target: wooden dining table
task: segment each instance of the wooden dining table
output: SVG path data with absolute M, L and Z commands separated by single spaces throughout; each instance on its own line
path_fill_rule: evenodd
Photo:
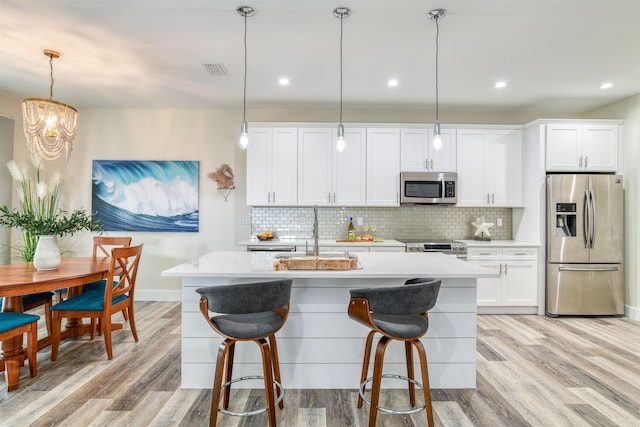
M 63 258 L 60 265 L 56 269 L 50 270 L 38 270 L 34 267 L 32 262 L 4 265 L 0 266 L 0 297 L 4 297 L 2 311 L 20 312 L 24 311 L 22 300 L 23 295 L 68 288 L 69 297 L 82 292 L 82 285 L 106 278 L 110 266 L 111 258 L 101 258 L 83 257 L 81 258 Z M 22 337 L 2 341 L 2 350 L 0 354 L 0 371 L 4 369 L 8 390 L 14 390 L 18 388 L 19 367 L 24 365 L 25 353 L 22 345 L 23 341 Z M 63 338 L 79 336 L 90 331 L 90 325 L 85 325 L 76 319 L 70 319 L 63 334 Z M 38 350 L 51 344 L 51 336 L 38 340 Z

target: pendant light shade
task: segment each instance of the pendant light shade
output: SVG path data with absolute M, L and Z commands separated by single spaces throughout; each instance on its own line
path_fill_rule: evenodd
M 238 14 L 244 17 L 244 68 L 243 91 L 243 119 L 241 125 L 241 130 L 239 142 L 240 149 L 247 149 L 249 143 L 248 132 L 248 124 L 246 120 L 246 97 L 247 75 L 247 17 L 253 16 L 255 14 L 255 10 L 249 6 L 239 6 L 236 10 Z
M 439 50 L 439 20 L 446 15 L 446 9 L 434 9 L 428 12 L 427 16 L 430 20 L 434 20 L 436 23 L 435 56 L 435 83 L 436 105 L 436 117 L 434 127 L 434 134 L 433 145 L 436 150 L 440 149 L 442 145 L 440 130 L 439 115 L 439 74 L 438 76 L 439 68 L 438 58 Z
M 23 99 L 22 109 L 23 115 L 23 128 L 29 149 L 33 158 L 39 156 L 46 160 L 53 160 L 59 157 L 64 150 L 68 162 L 77 130 L 77 111 L 74 107 L 53 100 L 53 58 L 60 58 L 60 53 L 53 50 L 45 49 L 44 54 L 49 57 L 50 67 L 50 99 L 34 98 Z
M 336 146 L 337 152 L 342 152 L 345 147 L 344 130 L 344 126 L 342 122 L 343 104 L 342 96 L 343 96 L 343 19 L 350 16 L 351 12 L 349 8 L 339 7 L 333 10 L 333 15 L 339 19 L 340 19 L 340 113 Z

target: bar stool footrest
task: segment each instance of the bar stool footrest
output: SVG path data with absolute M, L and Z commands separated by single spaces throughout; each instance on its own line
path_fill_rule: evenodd
M 377 409 L 378 411 L 389 414 L 404 415 L 408 415 L 420 412 L 426 408 L 424 404 L 421 406 L 410 409 L 404 410 L 399 410 L 378 406 Z M 403 380 L 412 383 L 422 390 L 424 386 L 419 382 L 405 376 L 394 374 L 383 374 L 381 378 L 390 378 Z M 360 385 L 359 393 L 365 403 L 370 406 L 371 402 L 365 397 L 365 393 L 366 385 L 373 380 L 373 377 L 369 377 L 363 381 Z
M 253 411 L 243 412 L 239 412 L 231 411 L 219 406 L 218 408 L 219 412 L 227 415 L 243 417 L 247 417 L 259 414 L 265 412 L 267 409 L 267 407 L 257 409 Z M 274 402 L 274 407 L 278 405 L 282 400 L 284 396 L 284 390 L 282 386 L 279 382 L 274 379 L 273 382 L 276 393 L 276 398 Z M 264 376 L 245 376 L 238 378 L 230 380 L 232 381 L 225 382 L 222 386 L 222 390 L 234 383 L 242 381 L 260 379 L 264 380 Z

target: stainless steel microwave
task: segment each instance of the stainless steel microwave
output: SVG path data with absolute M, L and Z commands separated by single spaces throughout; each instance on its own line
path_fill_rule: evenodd
M 400 195 L 401 193 L 400 204 L 455 204 L 457 201 L 457 173 L 453 172 L 401 172 L 401 177 L 400 182 L 401 188 Z

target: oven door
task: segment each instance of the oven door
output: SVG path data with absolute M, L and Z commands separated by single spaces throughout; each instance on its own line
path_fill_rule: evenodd
M 457 202 L 456 191 L 457 178 L 455 173 L 433 173 L 405 172 L 401 174 L 401 204 L 454 204 Z

